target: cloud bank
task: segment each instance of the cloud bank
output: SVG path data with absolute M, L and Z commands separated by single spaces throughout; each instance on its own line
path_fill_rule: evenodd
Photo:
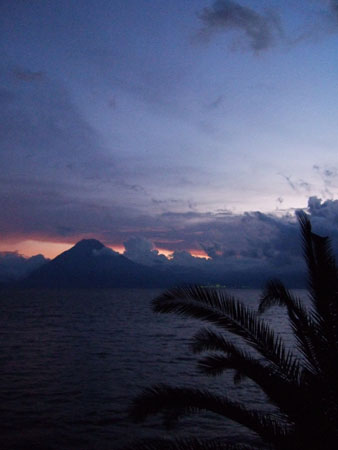
M 240 286 L 262 286 L 269 278 L 280 278 L 292 287 L 299 287 L 304 286 L 305 270 L 302 253 L 300 234 L 295 214 L 287 214 L 283 216 L 253 212 L 240 215 L 231 214 L 223 215 L 202 215 L 194 214 L 194 223 L 189 223 L 183 215 L 175 215 L 176 227 L 173 231 L 172 239 L 180 237 L 183 245 L 199 245 L 208 256 L 208 260 L 194 257 L 185 250 L 175 250 L 169 259 L 154 250 L 154 240 L 137 237 L 132 238 L 125 243 L 126 249 L 125 256 L 137 262 L 165 267 L 191 269 L 186 275 L 191 278 L 193 270 L 197 270 L 202 280 L 223 280 L 224 284 Z M 317 197 L 310 197 L 306 211 L 309 215 L 312 223 L 314 232 L 331 238 L 334 253 L 338 256 L 338 200 L 329 200 L 323 201 Z M 166 236 L 170 242 L 170 232 L 166 232 Z M 189 213 L 190 219 L 193 213 Z
M 17 280 L 26 276 L 31 272 L 39 267 L 48 261 L 43 255 L 38 255 L 27 258 L 21 255 L 16 252 L 0 252 L 0 282 L 9 282 Z

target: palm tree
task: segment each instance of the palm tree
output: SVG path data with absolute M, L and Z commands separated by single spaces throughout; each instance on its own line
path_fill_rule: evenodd
M 129 414 L 136 421 L 143 421 L 147 416 L 163 412 L 171 419 L 194 412 L 209 411 L 237 422 L 255 433 L 260 440 L 259 444 L 232 444 L 220 439 L 205 442 L 196 438 L 183 440 L 169 441 L 159 439 L 142 441 L 132 445 L 133 450 L 188 450 L 213 449 L 243 450 L 268 448 L 282 450 L 302 450 L 309 449 L 332 450 L 338 447 L 338 283 L 337 270 L 328 239 L 314 234 L 311 229 L 311 224 L 305 213 L 299 213 L 298 218 L 302 234 L 304 253 L 308 271 L 308 287 L 311 307 L 305 308 L 301 301 L 285 288 L 281 281 L 270 281 L 263 292 L 258 311 L 254 311 L 222 290 L 196 286 L 171 289 L 153 300 L 154 312 L 176 314 L 196 318 L 208 323 L 214 327 L 201 329 L 193 338 L 192 349 L 195 353 L 210 352 L 199 361 L 199 368 L 208 375 L 218 375 L 230 369 L 235 371 L 234 381 L 238 382 L 245 377 L 251 379 L 264 393 L 276 412 L 268 413 L 249 408 L 224 396 L 200 388 L 174 387 L 165 384 L 157 385 L 147 389 L 134 400 Z M 274 305 L 285 306 L 296 344 L 296 351 L 288 350 L 283 341 L 259 315 Z M 233 334 L 243 341 L 244 347 L 233 342 L 222 330 Z

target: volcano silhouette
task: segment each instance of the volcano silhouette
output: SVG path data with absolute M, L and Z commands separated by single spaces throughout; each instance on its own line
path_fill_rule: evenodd
M 124 256 L 112 251 L 97 240 L 93 239 L 80 240 L 76 245 L 45 264 L 34 271 L 25 279 L 20 282 L 20 286 L 24 287 L 45 288 L 86 288 L 137 287 L 164 287 L 174 284 L 177 280 L 173 274 L 133 262 Z

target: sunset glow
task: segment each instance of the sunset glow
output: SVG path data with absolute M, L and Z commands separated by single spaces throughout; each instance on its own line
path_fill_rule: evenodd
M 14 243 L 0 242 L 0 252 L 14 252 L 16 251 L 20 254 L 26 257 L 29 257 L 41 254 L 50 259 L 54 258 L 63 252 L 73 247 L 77 242 L 71 243 L 54 242 L 46 241 L 30 240 L 27 240 Z M 124 250 L 125 250 L 123 245 L 116 245 L 112 246 L 107 246 L 118 253 L 123 254 Z
M 72 243 L 52 242 L 48 241 L 30 240 L 26 240 L 15 243 L 0 242 L 0 252 L 17 252 L 25 257 L 29 257 L 41 254 L 50 259 L 54 258 L 63 252 L 68 250 L 76 244 L 76 242 Z M 209 259 L 208 255 L 202 250 L 197 249 L 187 250 L 192 256 L 199 258 Z M 170 260 L 174 251 L 163 248 L 156 247 L 155 248 L 160 254 L 165 256 Z M 121 254 L 123 254 L 125 250 L 124 246 L 120 244 L 108 245 L 106 246 Z
M 210 259 L 210 257 L 206 254 L 204 250 L 200 250 L 196 249 L 198 250 L 190 250 L 189 253 L 193 256 L 197 258 Z
M 115 246 L 108 245 L 108 247 L 112 249 L 112 250 L 121 254 L 123 254 L 125 250 L 125 249 L 123 245 L 113 245 Z
M 71 248 L 73 244 L 65 243 L 44 241 L 30 240 L 26 240 L 15 243 L 8 243 L 4 242 L 0 243 L 0 252 L 9 251 L 16 251 L 20 254 L 26 257 L 30 257 L 38 254 L 42 254 L 47 258 L 53 259 L 54 258 L 61 253 Z
M 5 1 L 0 6 L 4 28 L 0 65 L 1 99 L 0 205 L 0 251 L 15 251 L 27 257 L 40 254 L 52 259 L 84 238 L 94 238 L 135 262 L 148 265 L 166 262 L 197 267 L 224 260 L 230 268 L 254 266 L 293 248 L 283 244 L 276 252 L 269 248 L 272 242 L 280 242 L 283 225 L 294 226 L 296 209 L 304 209 L 313 217 L 335 218 L 338 206 L 337 127 L 337 74 L 338 10 L 336 1 L 279 2 L 275 0 L 204 0 L 163 2 L 163 6 L 151 0 L 80 2 L 67 0 L 51 1 Z

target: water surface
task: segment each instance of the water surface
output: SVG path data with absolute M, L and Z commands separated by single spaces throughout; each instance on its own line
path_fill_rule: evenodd
M 152 313 L 150 302 L 161 290 L 120 289 L 104 290 L 2 292 L 0 307 L 0 365 L 1 369 L 0 388 L 0 404 L 1 448 L 5 450 L 28 449 L 54 450 L 115 449 L 137 437 L 200 435 L 204 437 L 228 436 L 230 440 L 237 440 L 238 434 L 248 433 L 237 425 L 212 415 L 199 415 L 183 420 L 176 431 L 164 430 L 158 418 L 153 418 L 142 425 L 134 425 L 128 420 L 126 412 L 132 398 L 146 387 L 158 382 L 165 382 L 177 385 L 207 387 L 258 408 L 269 409 L 264 397 L 250 381 L 234 386 L 231 373 L 217 378 L 208 378 L 200 374 L 196 368 L 197 356 L 192 354 L 189 348 L 190 339 L 198 329 L 205 325 L 196 320 L 180 318 L 173 315 L 160 315 Z M 278 307 L 266 313 L 266 317 L 282 334 L 288 344 L 292 342 L 284 311 Z M 256 308 L 260 292 L 253 290 L 238 290 L 233 292 L 250 306 Z M 305 296 L 305 291 L 299 291 L 300 296 Z

